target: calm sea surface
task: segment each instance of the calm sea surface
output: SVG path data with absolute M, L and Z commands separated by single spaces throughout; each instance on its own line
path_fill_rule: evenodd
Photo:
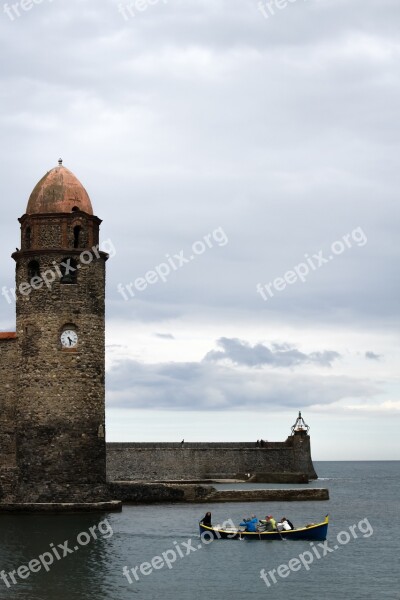
M 303 600 L 370 599 L 400 600 L 400 462 L 324 462 L 315 464 L 320 479 L 311 486 L 329 488 L 331 498 L 328 502 L 220 504 L 206 505 L 126 506 L 120 514 L 80 515 L 0 515 L 0 569 L 8 573 L 29 562 L 60 544 L 73 550 L 81 533 L 80 542 L 87 543 L 91 528 L 106 518 L 112 530 L 104 522 L 98 537 L 60 560 L 55 559 L 48 572 L 42 569 L 23 580 L 17 576 L 17 584 L 10 583 L 10 589 L 0 578 L 0 599 L 47 600 L 124 600 L 134 598 L 172 600 L 200 599 L 215 600 L 257 599 L 270 598 L 280 600 L 296 597 Z M 260 577 L 260 569 L 270 571 L 314 549 L 308 541 L 260 542 L 236 541 L 216 541 L 199 547 L 198 522 L 206 510 L 212 510 L 214 523 L 230 518 L 235 522 L 253 512 L 261 519 L 269 513 L 277 517 L 284 515 L 297 524 L 319 521 L 329 512 L 331 520 L 328 535 L 329 547 L 338 549 L 321 556 L 325 550 L 314 544 L 322 558 L 314 556 L 308 570 L 303 566 L 296 572 L 282 568 L 285 578 L 275 575 L 277 582 L 268 587 Z M 137 570 L 138 581 L 131 575 L 133 584 L 122 573 L 123 566 L 136 567 L 164 553 L 170 558 L 177 557 L 170 570 L 166 566 L 145 575 Z M 163 567 L 161 561 L 156 559 L 153 565 Z M 142 569 L 146 573 L 152 566 L 146 564 Z M 350 531 L 350 526 L 357 535 L 356 540 Z M 285 487 L 255 485 L 251 487 Z M 233 489 L 232 484 L 220 487 Z

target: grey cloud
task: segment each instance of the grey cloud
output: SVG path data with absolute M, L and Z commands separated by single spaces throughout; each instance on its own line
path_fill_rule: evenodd
M 325 350 L 321 352 L 313 352 L 309 354 L 302 353 L 297 349 L 286 344 L 281 345 L 277 344 L 273 344 L 273 350 L 263 344 L 257 344 L 253 346 L 243 340 L 226 338 L 223 337 L 218 340 L 217 345 L 223 350 L 215 351 L 210 351 L 205 357 L 205 361 L 212 361 L 229 360 L 238 365 L 242 365 L 252 367 L 259 367 L 265 365 L 269 365 L 275 367 L 293 367 L 305 364 L 314 364 L 326 367 L 330 367 L 335 359 L 340 358 L 340 354 L 334 351 Z
M 307 407 L 333 404 L 348 397 L 362 399 L 373 397 L 378 391 L 377 385 L 364 379 L 360 380 L 355 378 L 326 376 L 308 376 L 291 372 L 283 374 L 259 371 L 254 371 L 247 376 L 237 370 L 211 362 L 143 364 L 133 360 L 122 360 L 114 365 L 107 374 L 107 404 L 109 408 L 118 407 L 155 410 L 167 408 L 173 410 L 203 410 L 207 411 L 259 409 L 270 410 L 289 408 Z
M 365 351 L 365 357 L 370 360 L 374 360 L 379 361 L 381 357 L 382 356 L 371 351 L 367 351 L 366 353 Z

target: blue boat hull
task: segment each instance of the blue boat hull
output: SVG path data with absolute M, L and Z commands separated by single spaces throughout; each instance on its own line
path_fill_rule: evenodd
M 278 540 L 282 541 L 287 539 L 294 540 L 325 540 L 327 536 L 329 520 L 328 514 L 323 522 L 313 525 L 292 530 L 277 532 L 251 532 L 229 529 L 221 529 L 206 526 L 201 523 L 199 524 L 200 530 L 200 535 L 210 538 L 219 539 L 235 539 L 264 540 L 269 541 Z

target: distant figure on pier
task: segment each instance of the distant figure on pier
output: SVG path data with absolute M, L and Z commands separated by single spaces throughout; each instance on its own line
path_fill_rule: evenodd
M 185 445 L 184 444 L 184 438 L 181 442 L 181 446 Z

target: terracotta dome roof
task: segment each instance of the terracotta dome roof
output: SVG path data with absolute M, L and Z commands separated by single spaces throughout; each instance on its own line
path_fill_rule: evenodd
M 5 340 L 16 339 L 16 332 L 0 332 L 0 340 Z
M 37 183 L 30 196 L 26 211 L 27 214 L 50 213 L 67 213 L 75 210 L 79 210 L 92 215 L 93 211 L 90 199 L 84 187 L 71 171 L 64 167 L 60 158 L 58 166 L 52 169 Z

